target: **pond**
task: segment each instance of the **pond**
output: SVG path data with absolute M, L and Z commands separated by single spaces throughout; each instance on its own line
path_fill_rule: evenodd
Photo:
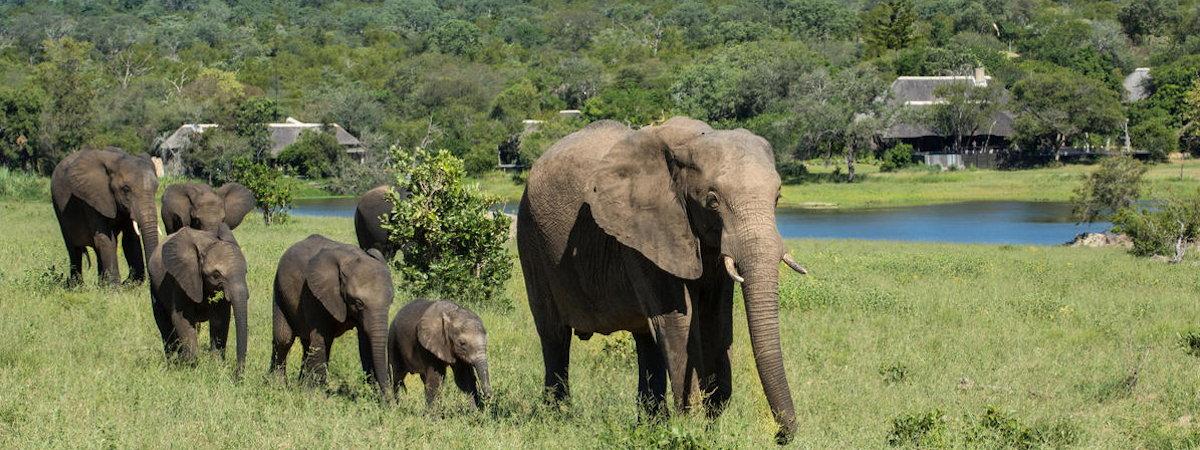
M 783 238 L 828 239 L 854 239 L 973 243 L 1056 245 L 1069 241 L 1079 232 L 1102 232 L 1110 227 L 1109 223 L 1076 225 L 1071 216 L 1071 207 L 1068 203 L 1003 201 L 986 201 L 917 206 L 844 210 L 836 209 L 781 209 L 777 211 L 777 224 Z M 352 217 L 356 198 L 299 199 L 291 213 L 298 215 Z M 501 207 L 505 212 L 515 213 L 516 203 L 506 203 Z

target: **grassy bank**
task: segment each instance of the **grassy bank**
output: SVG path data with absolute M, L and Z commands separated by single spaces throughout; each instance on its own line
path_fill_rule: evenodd
M 969 447 L 1033 444 L 1048 446 L 1178 448 L 1200 445 L 1199 358 L 1187 354 L 1181 336 L 1200 328 L 1200 307 L 1195 263 L 1171 266 L 1133 258 L 1116 250 L 841 241 L 792 241 L 792 250 L 813 272 L 809 277 L 783 276 L 783 349 L 801 426 L 797 440 L 803 447 L 882 447 L 890 437 Z M 540 352 L 518 274 L 507 286 L 513 309 L 480 311 L 490 331 L 495 407 L 481 413 L 470 410 L 467 398 L 447 388 L 440 410 L 426 413 L 417 378 L 394 408 L 380 408 L 361 380 L 353 335 L 342 336 L 334 347 L 329 391 L 280 386 L 263 379 L 269 358 L 271 281 L 277 259 L 287 246 L 313 232 L 353 242 L 349 219 L 303 217 L 268 229 L 253 217 L 236 231 L 250 264 L 251 319 L 247 377 L 233 383 L 230 365 L 207 357 L 194 369 L 165 364 L 144 287 L 64 290 L 58 286 L 67 261 L 48 202 L 0 204 L 0 228 L 8 233 L 0 252 L 0 362 L 0 447 L 281 447 L 393 447 L 407 445 L 459 448 L 598 448 L 703 443 L 718 447 L 769 448 L 773 425 L 754 371 L 741 304 L 736 307 L 733 357 L 735 393 L 726 415 L 711 423 L 696 417 L 676 417 L 662 427 L 634 427 L 635 360 L 629 339 L 621 334 L 573 344 L 573 405 L 556 411 L 537 401 L 542 378 Z M 294 349 L 290 367 L 294 378 L 300 352 Z
M 1094 170 L 1094 165 L 1068 165 L 1060 167 L 1005 171 L 992 170 L 932 171 L 923 166 L 892 173 L 880 173 L 876 165 L 858 165 L 858 174 L 865 175 L 863 181 L 854 183 L 809 183 L 784 186 L 780 207 L 823 208 L 851 208 L 905 206 L 970 201 L 1067 201 L 1084 176 Z M 1146 177 L 1151 192 L 1169 189 L 1195 189 L 1200 186 L 1200 160 L 1151 165 Z M 808 166 L 813 173 L 827 173 L 835 169 L 813 161 Z

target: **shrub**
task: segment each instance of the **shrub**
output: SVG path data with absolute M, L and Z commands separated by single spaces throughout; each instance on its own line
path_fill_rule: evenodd
M 346 160 L 344 150 L 333 134 L 320 131 L 304 131 L 295 142 L 282 150 L 276 159 L 277 162 L 290 168 L 300 175 L 309 178 L 321 178 L 333 176 L 341 163 Z
M 880 171 L 885 172 L 889 172 L 904 168 L 913 164 L 913 147 L 905 143 L 900 143 L 887 149 L 882 156 L 881 160 Z
M 891 446 L 938 446 L 945 443 L 948 439 L 948 430 L 945 418 L 938 409 L 926 412 L 898 417 L 892 420 L 892 426 L 887 438 L 887 443 Z
M 1179 343 L 1184 349 L 1186 353 L 1192 356 L 1200 357 L 1200 331 L 1193 330 L 1185 333 L 1181 333 L 1179 337 Z
M 1074 216 L 1081 222 L 1093 222 L 1130 206 L 1141 197 L 1142 187 L 1142 177 L 1147 169 L 1142 163 L 1130 157 L 1105 158 L 1097 170 L 1090 174 L 1074 192 L 1072 199 Z
M 803 162 L 795 159 L 780 160 L 777 164 L 777 170 L 784 184 L 795 184 L 804 182 L 809 176 L 809 172 Z
M 1179 139 L 1170 125 L 1168 117 L 1158 117 L 1141 123 L 1133 127 L 1130 131 L 1131 144 L 1135 148 L 1148 151 L 1154 161 L 1166 161 L 1170 154 L 1179 151 Z
M 1129 236 L 1133 243 L 1132 253 L 1139 256 L 1170 256 L 1173 263 L 1181 261 L 1189 243 L 1195 240 L 1200 229 L 1200 192 L 1189 196 L 1170 197 L 1160 202 L 1156 209 L 1130 207 L 1123 209 L 1113 217 L 1114 230 Z
M 255 197 L 257 206 L 263 213 L 264 224 L 282 223 L 288 219 L 287 210 L 291 208 L 295 193 L 299 188 L 299 183 L 284 174 L 281 170 L 259 163 L 254 163 L 247 159 L 240 159 L 235 161 L 232 179 L 240 183 L 252 191 Z
M 482 193 L 466 183 L 463 162 L 444 150 L 432 153 L 420 148 L 411 151 L 393 148 L 396 188 L 388 195 L 395 208 L 384 219 L 384 227 L 397 251 L 391 265 L 400 273 L 399 279 L 413 295 L 433 295 L 470 304 L 483 306 L 500 303 L 499 296 L 511 273 L 511 258 L 505 246 L 511 221 L 505 214 L 491 212 L 500 200 Z M 408 192 L 407 196 L 400 196 L 398 192 Z
M 335 194 L 344 195 L 358 195 L 377 186 L 390 183 L 395 177 L 388 165 L 371 162 L 362 163 L 346 160 L 339 164 L 335 176 L 328 180 L 327 189 Z

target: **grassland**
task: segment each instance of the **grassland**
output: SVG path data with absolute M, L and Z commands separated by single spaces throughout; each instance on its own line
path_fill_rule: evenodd
M 1200 281 L 1194 261 L 1174 266 L 1136 259 L 1116 250 L 845 241 L 791 241 L 788 246 L 813 272 L 809 277 L 784 276 L 782 288 L 783 347 L 800 423 L 799 448 L 879 448 L 891 440 L 960 447 L 1048 446 L 1124 448 L 1190 448 L 1200 445 L 1200 358 L 1189 354 L 1183 336 L 1200 329 Z M 576 341 L 572 350 L 573 404 L 557 410 L 540 404 L 541 360 L 519 273 L 507 285 L 512 306 L 479 311 L 488 325 L 496 404 L 485 412 L 473 412 L 466 397 L 448 389 L 437 410 L 425 412 L 418 379 L 410 379 L 410 389 L 393 408 L 379 407 L 360 378 L 353 334 L 335 341 L 329 390 L 277 385 L 265 379 L 270 341 L 270 286 L 277 257 L 292 243 L 314 232 L 351 242 L 352 226 L 348 219 L 302 217 L 269 229 L 252 217 L 237 232 L 250 266 L 251 319 L 247 377 L 231 381 L 231 364 L 204 357 L 197 368 L 179 367 L 164 362 L 145 287 L 62 289 L 59 284 L 66 260 L 49 203 L 0 201 L 0 319 L 0 448 L 94 447 L 303 448 L 309 447 L 544 448 L 681 447 L 696 444 L 725 448 L 769 448 L 774 427 L 755 375 L 741 306 L 736 307 L 733 355 L 735 394 L 727 413 L 713 423 L 697 417 L 675 417 L 662 426 L 635 427 L 634 359 L 629 339 L 619 335 Z M 294 350 L 290 369 L 294 377 L 299 352 Z

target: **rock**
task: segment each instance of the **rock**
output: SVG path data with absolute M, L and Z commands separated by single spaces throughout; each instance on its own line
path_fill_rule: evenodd
M 1065 245 L 1076 247 L 1091 247 L 1095 248 L 1108 247 L 1119 247 L 1127 249 L 1132 247 L 1132 241 L 1128 236 L 1121 234 L 1105 232 L 1103 233 L 1081 233 L 1075 237 L 1072 241 L 1066 243 Z

